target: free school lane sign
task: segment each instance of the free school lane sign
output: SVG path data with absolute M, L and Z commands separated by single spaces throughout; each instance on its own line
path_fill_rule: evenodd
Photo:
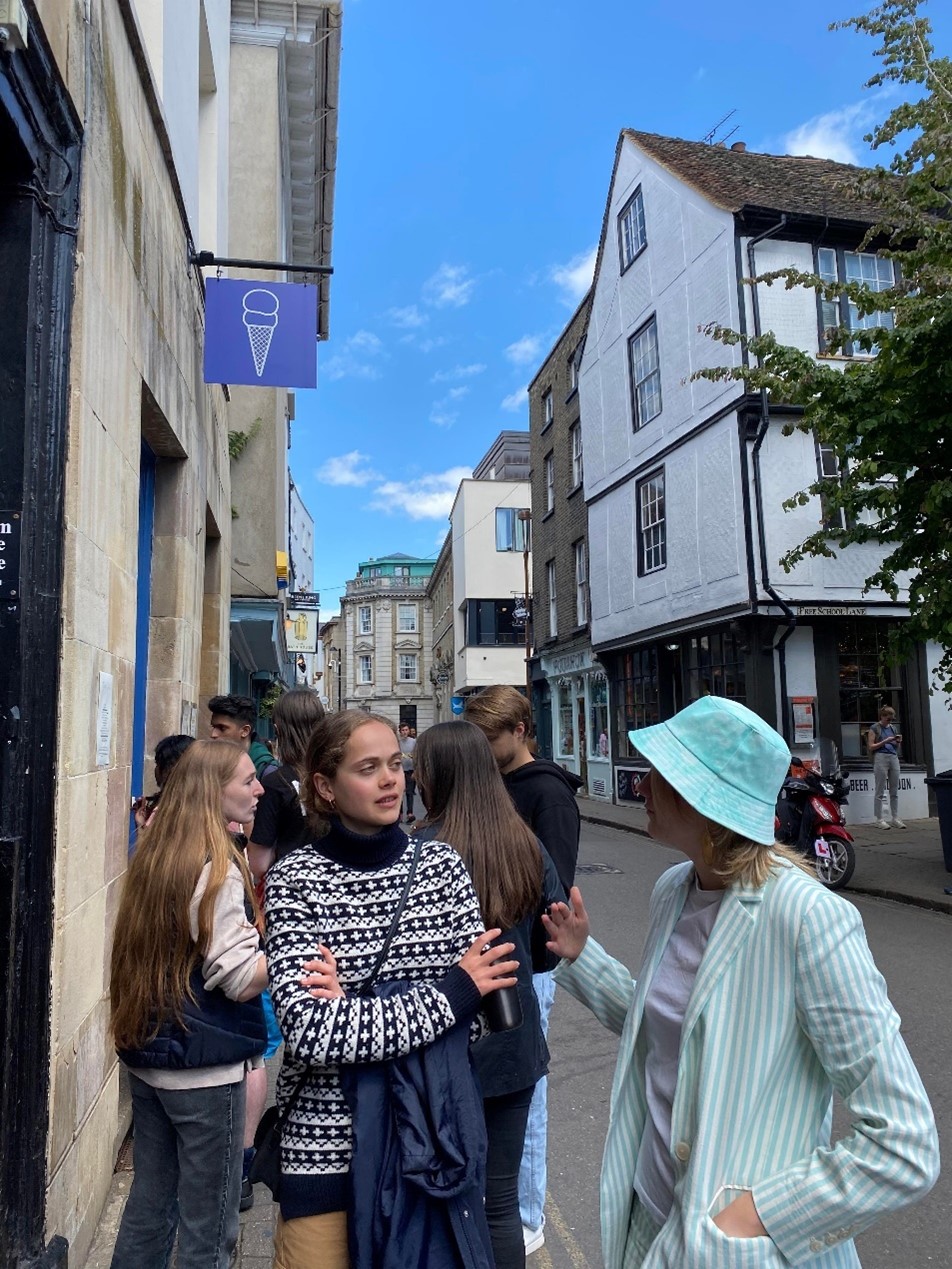
M 19 599 L 20 547 L 21 516 L 19 511 L 0 510 L 0 602 L 16 603 Z

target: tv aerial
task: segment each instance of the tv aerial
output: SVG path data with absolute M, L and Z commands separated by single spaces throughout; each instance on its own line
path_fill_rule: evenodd
M 737 113 L 737 109 L 733 108 L 724 116 L 701 138 L 702 143 L 710 145 L 725 145 L 734 134 L 739 130 L 740 124 L 736 124 L 722 137 L 718 138 L 717 134 L 724 125 Z

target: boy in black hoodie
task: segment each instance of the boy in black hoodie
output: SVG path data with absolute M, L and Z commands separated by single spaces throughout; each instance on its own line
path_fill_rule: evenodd
M 575 796 L 583 781 L 554 762 L 536 759 L 530 748 L 531 715 L 527 698 L 514 687 L 494 684 L 468 699 L 464 714 L 466 720 L 478 726 L 487 736 L 506 786 L 519 813 L 536 834 L 551 857 L 567 894 L 574 883 L 580 832 L 580 815 Z M 546 1080 L 543 1076 L 537 1084 L 530 1110 L 518 1192 L 527 1255 L 543 1246 L 544 1205 L 546 1186 L 546 1133 L 547 1129 Z M 551 974 L 535 974 L 532 981 L 539 1000 L 543 1032 L 547 1033 L 555 986 Z

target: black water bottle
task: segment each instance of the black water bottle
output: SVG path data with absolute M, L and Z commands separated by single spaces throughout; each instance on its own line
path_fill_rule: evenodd
M 493 1033 L 516 1029 L 522 1025 L 523 1013 L 517 985 L 494 990 L 483 998 L 483 1007 L 490 1029 Z

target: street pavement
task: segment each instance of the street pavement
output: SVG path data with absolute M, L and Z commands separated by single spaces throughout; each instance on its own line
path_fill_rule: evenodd
M 942 890 L 952 879 L 944 870 L 935 821 L 922 821 L 903 832 L 857 829 L 857 866 L 853 884 L 845 894 L 861 911 L 872 951 L 890 986 L 890 994 L 903 1020 L 902 1030 L 931 1096 L 941 1136 L 952 1135 L 952 1082 L 949 1059 L 952 1037 L 949 985 L 952 904 Z M 602 1269 L 598 1216 L 598 1177 L 618 1040 L 600 1027 L 582 1006 L 560 991 L 553 1012 L 549 1039 L 551 1047 L 549 1161 L 546 1242 L 528 1262 L 529 1269 Z M 646 932 L 648 900 L 656 878 L 682 856 L 646 837 L 642 809 L 583 802 L 583 827 L 578 880 L 592 918 L 594 935 L 635 972 Z M 951 1265 L 952 1181 L 945 1176 L 922 1205 L 886 1219 L 857 1241 L 864 1269 L 921 1269 Z M 242 1217 L 237 1269 L 271 1269 L 274 1211 L 267 1191 L 258 1186 L 254 1208 Z M 86 1269 L 108 1269 L 112 1244 L 132 1173 L 118 1172 Z M 834 1133 L 847 1131 L 841 1116 L 836 1117 Z

